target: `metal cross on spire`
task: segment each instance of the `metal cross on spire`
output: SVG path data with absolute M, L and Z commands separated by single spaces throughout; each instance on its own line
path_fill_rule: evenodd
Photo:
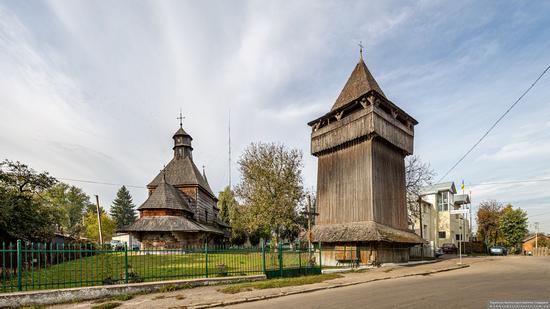
M 360 41 L 358 45 L 360 48 L 360 58 L 362 61 L 363 57 L 363 47 L 364 47 L 362 43 L 362 41 Z
M 182 112 L 180 108 L 180 110 L 179 117 L 175 118 L 180 120 L 180 128 L 182 128 L 182 120 L 186 118 L 182 116 Z

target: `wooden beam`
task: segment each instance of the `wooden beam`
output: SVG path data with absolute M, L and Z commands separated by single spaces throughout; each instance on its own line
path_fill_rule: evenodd
M 367 102 L 366 98 L 363 97 L 360 101 L 360 103 L 364 109 L 365 108 L 369 105 Z

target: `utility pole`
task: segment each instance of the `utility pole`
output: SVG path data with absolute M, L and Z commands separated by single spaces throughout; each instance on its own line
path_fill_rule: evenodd
M 101 218 L 100 210 L 99 199 L 98 195 L 95 195 L 96 199 L 97 221 L 98 219 L 99 236 L 100 244 L 103 245 L 102 229 Z
M 420 232 L 421 239 L 424 240 L 423 235 L 423 228 L 422 209 L 422 199 L 419 195 L 418 199 L 419 211 L 419 216 Z M 425 259 L 424 258 L 424 242 L 422 242 L 421 245 L 421 260 Z
M 469 226 L 469 232 L 470 238 L 469 236 L 469 241 L 471 241 L 472 237 L 472 226 L 473 228 L 472 221 L 472 205 L 473 207 L 472 198 L 472 192 L 470 189 L 469 193 L 470 197 L 469 210 L 470 219 Z
M 535 247 L 537 250 L 538 246 L 538 238 L 539 226 L 539 222 L 535 222 L 535 228 L 536 232 L 535 237 Z

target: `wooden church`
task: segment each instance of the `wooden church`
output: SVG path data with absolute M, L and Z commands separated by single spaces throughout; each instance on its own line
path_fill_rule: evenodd
M 149 193 L 147 200 L 138 208 L 139 214 L 139 220 L 123 230 L 132 234 L 141 244 L 141 249 L 178 249 L 189 246 L 218 245 L 224 242 L 230 234 L 230 228 L 228 224 L 218 219 L 217 199 L 208 183 L 204 170 L 202 174 L 194 163 L 192 153 L 192 138 L 182 127 L 180 114 L 180 127 L 173 136 L 174 144 L 173 149 L 174 155 L 172 159 L 165 167 L 147 186 Z
M 317 195 L 317 207 L 318 217 L 312 231 L 312 240 L 329 249 L 325 251 L 324 264 L 336 263 L 343 260 L 364 264 L 390 262 L 404 262 L 409 260 L 409 247 L 424 242 L 421 238 L 408 229 L 407 218 L 404 157 L 413 153 L 414 127 L 417 121 L 388 99 L 366 66 L 361 53 L 360 59 L 336 101 L 328 113 L 308 123 L 312 127 L 311 140 L 311 153 L 318 158 Z

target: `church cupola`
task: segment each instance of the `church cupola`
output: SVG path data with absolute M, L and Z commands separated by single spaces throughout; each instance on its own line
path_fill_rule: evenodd
M 191 143 L 193 138 L 189 134 L 185 132 L 182 126 L 182 120 L 183 118 L 180 113 L 180 127 L 173 136 L 174 142 L 174 148 L 173 146 L 174 154 L 174 158 L 179 159 L 179 158 L 188 157 L 192 159 L 192 151 L 193 149 Z

